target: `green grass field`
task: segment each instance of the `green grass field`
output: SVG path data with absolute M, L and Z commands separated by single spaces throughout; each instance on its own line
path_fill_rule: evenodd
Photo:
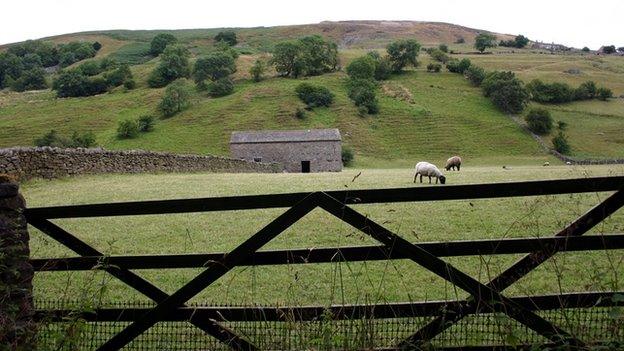
M 374 262 L 239 268 L 233 270 L 199 295 L 194 301 L 217 303 L 318 304 L 447 299 L 466 295 L 406 259 L 388 262 Z M 350 169 L 341 173 L 297 174 L 195 174 L 115 175 L 88 176 L 55 180 L 34 180 L 23 184 L 22 189 L 29 207 L 120 201 L 185 198 L 340 189 L 381 188 L 426 186 L 412 183 L 411 168 L 395 169 Z M 475 200 L 353 206 L 358 210 L 412 242 L 423 242 L 499 238 L 549 236 L 606 197 L 607 193 L 594 194 L 551 196 L 488 200 Z M 108 255 L 135 254 L 204 253 L 230 250 L 285 210 L 271 209 L 197 214 L 54 220 L 58 224 Z M 512 296 L 548 292 L 621 289 L 621 282 L 624 277 L 624 257 L 619 250 L 559 254 L 506 291 Z M 145 299 L 107 275 L 96 271 L 66 273 L 36 273 L 35 299 L 63 299 L 121 301 Z M 459 184 L 614 175 L 624 175 L 624 166 L 594 166 L 590 167 L 562 166 L 513 166 L 508 168 L 467 165 L 459 172 L 447 172 L 449 184 Z M 338 245 L 362 245 L 375 243 L 346 224 L 319 210 L 314 211 L 262 249 L 319 247 Z M 447 261 L 485 282 L 515 261 L 518 254 L 484 257 L 452 258 Z M 144 270 L 139 273 L 170 293 L 199 273 L 198 269 Z M 32 257 L 75 256 L 31 227 Z M 624 212 L 620 211 L 591 231 L 595 235 L 622 232 L 624 228 Z

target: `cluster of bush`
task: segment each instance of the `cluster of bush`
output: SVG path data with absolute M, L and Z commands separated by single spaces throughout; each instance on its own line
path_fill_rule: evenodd
M 426 68 L 428 72 L 433 72 L 437 73 L 441 71 L 442 65 L 439 63 L 429 63 Z
M 339 62 L 337 45 L 333 42 L 327 41 L 318 35 L 314 35 L 295 40 L 284 41 L 276 44 L 273 51 L 273 56 L 270 62 L 280 76 L 291 77 L 296 78 L 300 76 L 313 76 L 335 71 L 338 69 Z
M 462 74 L 471 66 L 471 62 L 469 59 L 465 58 L 460 60 L 456 59 L 453 59 L 449 60 L 446 64 L 446 68 L 450 71 L 449 72 Z
M 624 55 L 624 47 L 618 47 L 617 50 L 615 45 L 604 45 L 602 48 L 602 52 L 605 54 L 613 54 L 617 52 L 623 53 Z
M 480 86 L 485 96 L 489 98 L 498 108 L 507 113 L 519 113 L 523 111 L 529 100 L 529 94 L 521 80 L 517 78 L 513 72 L 495 71 L 486 73 L 484 69 L 471 63 L 469 59 L 465 58 L 461 60 L 454 59 L 449 61 L 446 66 L 450 72 L 462 74 L 473 86 Z
M 445 44 L 441 44 L 436 48 L 427 48 L 426 51 L 430 56 L 433 60 L 437 61 L 443 64 L 447 63 L 450 59 L 450 58 L 447 53 L 448 53 L 448 46 Z
M 154 128 L 154 117 L 150 115 L 144 115 L 135 120 L 128 119 L 119 122 L 117 130 L 117 138 L 122 139 L 131 139 L 137 137 L 141 133 L 146 133 L 152 131 Z
M 486 73 L 484 69 L 478 66 L 472 64 L 470 60 L 466 58 L 460 60 L 456 59 L 451 60 L 447 63 L 446 67 L 450 72 L 455 73 L 463 74 L 466 79 L 474 86 L 480 86 L 486 77 Z
M 61 67 L 66 67 L 75 63 L 81 61 L 85 59 L 94 57 L 97 52 L 101 48 L 101 44 L 98 42 L 89 43 L 91 42 L 75 42 L 77 41 L 64 44 L 60 44 L 58 47 L 59 59 L 59 63 Z
M 525 86 L 512 72 L 495 71 L 487 73 L 483 68 L 473 65 L 469 59 L 465 58 L 461 60 L 450 60 L 445 67 L 451 72 L 463 74 L 473 86 L 481 86 L 485 96 L 489 97 L 495 105 L 505 112 L 512 113 L 521 113 L 529 100 L 544 103 L 561 103 L 580 100 L 587 100 L 597 98 L 605 101 L 613 96 L 612 90 L 604 87 L 599 87 L 592 81 L 583 82 L 578 88 L 572 88 L 566 83 L 545 83 L 537 78 Z
M 216 97 L 228 95 L 232 93 L 234 89 L 234 85 L 231 76 L 236 70 L 235 58 L 228 51 L 218 51 L 207 55 L 196 60 L 193 69 L 193 78 L 199 90 L 207 90 L 211 96 Z
M 169 34 L 159 34 L 152 41 L 152 54 L 160 54 L 160 63 L 151 73 L 148 79 L 148 85 L 155 88 L 167 86 L 174 81 L 186 78 L 193 78 L 199 90 L 207 91 L 211 96 L 216 97 L 228 95 L 233 92 L 234 86 L 231 75 L 237 71 L 235 61 L 239 53 L 230 46 L 236 43 L 235 32 L 221 32 L 215 38 L 215 51 L 197 59 L 192 68 L 189 61 L 190 51 L 184 46 L 177 43 L 177 39 Z M 171 99 L 166 94 L 161 105 L 161 110 L 165 116 L 171 116 L 183 109 L 184 104 L 171 103 Z M 185 90 L 186 79 L 173 90 Z
M 553 128 L 553 120 L 549 111 L 543 108 L 533 108 L 528 113 L 525 118 L 528 128 L 535 133 L 541 135 L 549 134 Z M 568 154 L 571 149 L 565 130 L 567 126 L 566 122 L 558 121 L 557 126 L 557 133 L 551 140 L 554 149 L 562 154 Z
M 386 48 L 386 55 L 382 56 L 378 51 L 371 51 L 365 55 L 355 59 L 348 65 L 346 70 L 349 77 L 347 84 L 348 95 L 357 107 L 360 115 L 371 114 L 375 114 L 379 112 L 379 105 L 377 97 L 378 81 L 385 80 L 389 78 L 392 73 L 400 73 L 408 66 L 418 67 L 418 63 L 417 59 L 421 46 L 416 40 L 399 40 L 389 44 Z
M 67 137 L 59 135 L 56 130 L 50 130 L 41 137 L 34 140 L 34 145 L 41 147 L 45 146 L 65 148 L 79 148 L 77 147 L 87 148 L 92 147 L 96 145 L 95 135 L 91 132 L 88 132 L 81 134 L 76 131 L 74 131 L 70 137 Z
M 52 43 L 36 40 L 30 40 L 23 43 L 13 45 L 8 48 L 6 52 L 0 53 L 0 89 L 8 87 L 16 91 L 21 91 L 43 89 L 47 88 L 48 84 L 45 78 L 46 73 L 44 68 L 55 66 L 59 64 L 63 67 L 67 66 L 81 60 L 94 56 L 101 46 L 98 42 L 93 43 L 81 42 L 72 42 L 56 46 Z
M 296 87 L 295 91 L 300 100 L 306 104 L 306 108 L 310 110 L 316 107 L 326 107 L 330 106 L 333 102 L 334 98 L 334 94 L 327 88 L 322 86 L 309 84 L 310 83 L 301 83 Z
M 526 85 L 533 101 L 544 103 L 562 103 L 581 100 L 590 100 L 596 98 L 603 100 L 613 97 L 613 93 L 610 89 L 603 87 L 597 87 L 596 83 L 592 81 L 586 81 L 576 88 L 572 88 L 568 84 L 558 82 L 550 83 L 546 83 L 538 79 L 534 79 Z
M 523 48 L 527 46 L 530 41 L 528 38 L 522 35 L 517 35 L 514 39 L 510 40 L 501 40 L 498 45 L 504 47 Z
M 92 61 L 86 62 L 75 68 L 63 70 L 54 81 L 51 88 L 56 91 L 58 97 L 76 97 L 97 95 L 108 91 L 113 88 L 118 87 L 123 85 L 126 89 L 134 89 L 136 85 L 129 67 L 127 64 L 119 64 L 111 59 L 103 59 L 99 61 Z

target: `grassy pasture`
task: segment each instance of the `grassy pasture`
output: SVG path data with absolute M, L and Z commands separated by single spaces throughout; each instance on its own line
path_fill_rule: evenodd
M 235 269 L 199 295 L 194 301 L 221 303 L 320 304 L 444 299 L 466 296 L 441 279 L 410 262 L 400 260 L 389 262 L 339 263 L 316 265 L 294 265 Z M 335 174 L 181 174 L 90 176 L 49 181 L 37 180 L 23 184 L 22 189 L 29 207 L 137 200 L 185 198 L 340 189 L 409 187 L 425 185 L 412 183 L 411 168 L 399 169 L 351 169 Z M 550 236 L 609 194 L 595 194 L 479 200 L 353 206 L 358 210 L 412 242 L 444 241 L 493 238 Z M 230 250 L 285 210 L 271 209 L 215 213 L 58 220 L 53 221 L 108 255 L 218 252 Z M 506 291 L 511 295 L 538 293 L 622 289 L 624 255 L 619 251 L 559 254 Z M 36 273 L 34 296 L 38 299 L 74 298 L 83 301 L 103 300 L 112 301 L 145 299 L 100 271 L 66 273 Z M 372 240 L 320 210 L 315 210 L 262 249 L 313 247 L 374 244 Z M 580 177 L 624 174 L 624 166 L 565 167 L 513 166 L 506 170 L 500 167 L 467 165 L 459 172 L 447 172 L 449 184 L 458 184 Z M 446 260 L 483 281 L 487 281 L 516 260 L 518 255 L 454 258 Z M 139 274 L 171 293 L 200 272 L 199 268 L 167 271 L 142 270 Z M 31 227 L 32 255 L 37 258 L 74 255 Z M 624 212 L 620 211 L 591 232 L 595 235 L 624 231 Z

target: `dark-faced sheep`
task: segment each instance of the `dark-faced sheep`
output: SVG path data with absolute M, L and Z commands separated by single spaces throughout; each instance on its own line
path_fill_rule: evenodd
M 446 171 L 453 170 L 457 169 L 457 171 L 460 171 L 460 167 L 462 162 L 462 160 L 460 156 L 453 156 L 447 160 L 446 165 L 445 167 Z
M 441 184 L 445 184 L 446 178 L 436 166 L 430 163 L 426 162 L 420 162 L 416 164 L 415 169 L 414 184 L 418 175 L 420 175 L 420 183 L 422 183 L 422 177 L 426 175 L 429 179 L 429 183 L 431 183 L 431 179 L 432 177 L 436 178 L 436 185 L 438 182 L 438 178 Z

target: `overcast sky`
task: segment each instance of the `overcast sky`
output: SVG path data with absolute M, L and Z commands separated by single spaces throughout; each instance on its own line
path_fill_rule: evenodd
M 170 1 L 154 0 L 3 0 L 0 9 L 0 44 L 74 32 L 111 29 L 164 29 L 265 26 L 314 23 L 326 20 L 408 20 L 449 22 L 475 28 L 510 34 L 523 34 L 534 40 L 560 43 L 577 47 L 589 46 L 593 50 L 606 43 L 624 47 L 624 0 L 597 0 L 593 1 L 563 0 L 502 0 L 496 1 L 468 0 L 430 0 L 426 1 L 368 0 L 345 1 L 335 0 L 255 0 L 204 1 L 176 0 Z

